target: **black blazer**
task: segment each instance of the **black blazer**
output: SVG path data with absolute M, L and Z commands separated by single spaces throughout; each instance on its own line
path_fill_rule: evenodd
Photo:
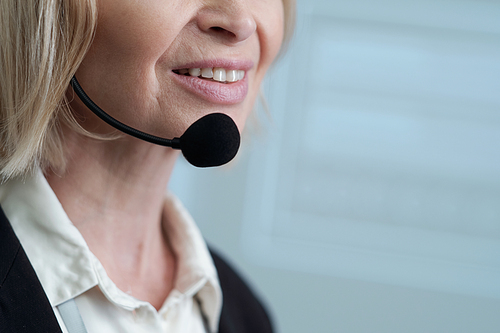
M 46 295 L 27 256 L 4 213 L 0 206 L 0 332 L 5 333 L 35 332 L 52 333 L 62 332 Z M 219 328 L 219 333 L 272 333 L 273 329 L 268 314 L 261 303 L 240 276 L 217 254 L 210 249 L 218 273 L 223 295 L 223 304 Z

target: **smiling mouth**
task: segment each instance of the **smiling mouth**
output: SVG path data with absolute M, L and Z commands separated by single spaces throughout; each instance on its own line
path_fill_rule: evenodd
M 173 70 L 174 73 L 180 75 L 196 77 L 209 81 L 216 81 L 216 82 L 228 84 L 240 81 L 245 77 L 245 70 L 233 70 L 235 69 L 228 70 L 223 68 L 217 67 L 213 68 L 186 68 Z

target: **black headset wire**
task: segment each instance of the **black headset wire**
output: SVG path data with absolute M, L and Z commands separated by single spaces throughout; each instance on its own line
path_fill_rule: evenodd
M 78 81 L 74 75 L 71 80 L 71 84 L 73 89 L 78 96 L 85 105 L 95 114 L 104 121 L 110 125 L 114 127 L 119 129 L 125 133 L 135 137 L 157 145 L 167 146 L 176 149 L 181 149 L 180 142 L 180 138 L 169 139 L 163 138 L 146 133 L 133 128 L 119 121 L 111 116 L 105 112 L 96 104 L 91 100 L 80 85 Z

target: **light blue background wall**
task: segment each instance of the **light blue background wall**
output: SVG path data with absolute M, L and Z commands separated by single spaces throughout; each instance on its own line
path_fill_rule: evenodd
M 258 112 L 259 124 L 245 134 L 243 147 L 236 161 L 223 168 L 207 170 L 194 169 L 182 161 L 177 165 L 170 188 L 181 197 L 211 244 L 218 248 L 245 273 L 271 306 L 280 332 L 500 332 L 500 133 L 500 1 L 477 1 L 360 1 L 299 0 L 297 35 L 289 52 L 270 73 L 264 89 L 269 103 L 272 121 Z

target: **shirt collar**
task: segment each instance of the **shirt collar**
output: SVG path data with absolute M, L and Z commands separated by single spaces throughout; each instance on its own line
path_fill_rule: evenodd
M 53 191 L 40 170 L 34 176 L 23 179 L 14 179 L 0 186 L 0 203 L 35 270 L 51 304 L 56 306 L 83 293 L 97 285 L 106 288 L 112 281 L 103 282 L 103 273 L 95 268 L 100 267 L 77 228 L 73 225 Z M 188 298 L 197 294 L 212 331 L 216 331 L 222 305 L 222 294 L 214 264 L 201 233 L 190 215 L 179 200 L 171 193 L 166 194 L 163 217 L 165 229 L 178 260 L 178 273 L 174 288 Z M 120 297 L 125 297 L 123 292 Z M 126 302 L 130 306 L 132 302 Z
M 190 215 L 179 200 L 170 191 L 166 196 L 163 216 L 165 232 L 169 237 L 172 247 L 176 253 L 178 261 L 178 277 L 175 283 L 175 288 L 188 296 L 193 296 L 197 294 L 202 306 L 203 312 L 207 317 L 211 330 L 216 332 L 222 306 L 222 294 L 216 270 L 211 256 L 199 229 Z M 201 283 L 201 281 L 206 281 L 206 283 Z
M 55 306 L 84 292 L 97 284 L 97 280 L 91 264 L 88 246 L 79 232 L 69 219 L 56 196 L 39 170 L 33 177 L 12 180 L 0 186 L 0 202 L 36 273 L 52 305 Z

